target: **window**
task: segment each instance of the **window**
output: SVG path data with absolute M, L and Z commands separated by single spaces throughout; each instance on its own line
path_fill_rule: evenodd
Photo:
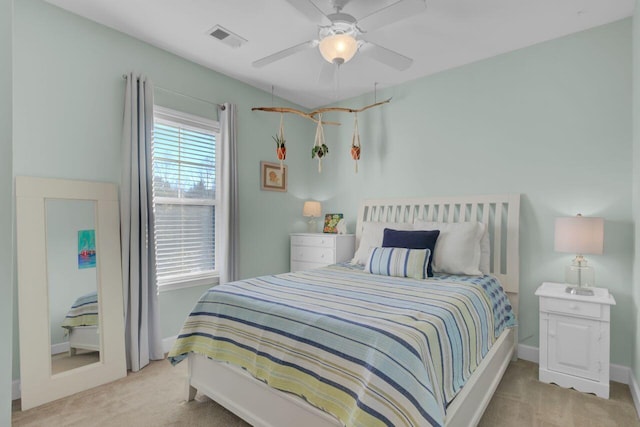
M 218 275 L 216 269 L 216 229 L 215 224 L 217 204 L 216 199 L 216 143 L 219 130 L 218 122 L 155 106 L 152 157 L 153 187 L 153 205 L 155 217 L 155 246 L 158 288 L 165 290 L 194 285 L 214 283 Z

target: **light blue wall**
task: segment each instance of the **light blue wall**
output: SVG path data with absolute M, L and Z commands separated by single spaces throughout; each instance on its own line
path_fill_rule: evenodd
M 612 362 L 629 366 L 632 358 L 632 337 L 635 333 L 632 289 L 633 228 L 631 206 L 631 19 L 622 21 L 478 62 L 378 92 L 377 100 L 393 96 L 391 104 L 360 114 L 362 159 L 356 175 L 349 154 L 352 126 L 346 115 L 340 117 L 344 123 L 338 130 L 327 128 L 327 140 L 332 150 L 317 181 L 315 192 L 327 211 L 344 212 L 353 230 L 358 200 L 369 197 L 522 193 L 521 221 L 520 343 L 538 347 L 538 301 L 533 292 L 544 281 L 563 281 L 565 265 L 571 263 L 572 255 L 553 252 L 554 218 L 578 214 L 605 217 L 605 255 L 587 256 L 596 271 L 597 284 L 610 289 L 618 302 L 612 313 Z M 374 102 L 370 94 L 344 103 L 354 107 Z
M 232 102 L 238 105 L 238 139 L 240 210 L 240 273 L 242 277 L 287 271 L 289 262 L 288 232 L 304 230 L 304 219 L 301 215 L 303 200 L 309 197 L 309 182 L 313 177 L 306 173 L 305 161 L 312 142 L 304 139 L 313 132 L 313 126 L 300 119 L 285 120 L 289 148 L 289 191 L 285 193 L 261 192 L 259 184 L 259 161 L 275 159 L 275 145 L 271 139 L 279 124 L 279 115 L 253 112 L 250 107 L 271 104 L 271 95 L 85 19 L 73 15 L 39 0 L 22 0 L 15 5 L 14 146 L 14 174 L 114 182 L 120 182 L 121 137 L 124 89 L 122 74 L 133 70 L 146 73 L 158 86 L 215 102 Z M 203 288 L 161 293 L 160 300 L 163 336 L 175 335 Z M 157 102 L 163 105 L 215 117 L 215 109 L 212 105 L 157 90 Z M 14 377 L 19 376 L 16 350 L 14 364 Z
M 632 368 L 637 383 L 640 379 L 640 316 L 637 314 L 640 307 L 640 0 L 636 0 L 633 21 L 632 43 L 633 49 L 633 108 L 632 110 L 633 124 L 633 213 L 635 229 L 634 262 L 634 272 L 633 276 L 634 292 L 634 314 L 631 320 L 635 328 L 633 361 Z
M 12 67 L 13 0 L 0 0 L 0 207 L 0 328 L 3 345 L 0 349 L 0 425 L 11 425 L 11 375 L 12 341 L 13 258 L 12 242 L 13 238 L 12 223 L 13 208 L 12 185 Z

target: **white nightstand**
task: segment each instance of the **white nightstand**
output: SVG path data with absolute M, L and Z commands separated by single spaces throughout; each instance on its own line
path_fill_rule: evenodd
M 540 309 L 540 334 L 539 377 L 540 381 L 595 394 L 600 397 L 609 399 L 610 330 L 610 307 L 616 304 L 612 295 L 605 288 L 593 288 L 594 296 L 577 296 L 565 292 L 566 284 L 544 282 L 534 293 L 539 297 Z
M 336 234 L 312 233 L 294 233 L 290 235 L 291 241 L 291 250 L 290 267 L 291 271 L 297 271 L 317 268 L 340 262 L 351 260 L 354 256 L 355 244 L 355 235 L 351 234 L 346 234 L 342 235 Z

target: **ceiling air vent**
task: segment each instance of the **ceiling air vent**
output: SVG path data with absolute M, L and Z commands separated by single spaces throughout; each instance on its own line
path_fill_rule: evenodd
M 240 47 L 243 43 L 247 42 L 247 40 L 235 34 L 219 25 L 217 25 L 208 31 L 209 35 L 218 40 L 234 48 Z

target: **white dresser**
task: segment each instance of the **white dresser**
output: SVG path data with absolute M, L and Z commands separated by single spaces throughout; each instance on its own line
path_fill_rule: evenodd
M 540 333 L 539 380 L 546 383 L 554 383 L 562 387 L 571 388 L 584 392 L 593 393 L 603 398 L 609 398 L 610 328 L 610 307 L 615 304 L 615 300 L 605 288 L 593 288 L 595 295 L 591 296 L 572 295 L 565 292 L 566 284 L 544 282 L 535 293 L 539 297 L 540 309 Z
M 355 249 L 355 235 L 351 234 L 346 234 L 342 235 L 336 234 L 312 233 L 294 233 L 290 235 L 291 243 L 291 248 L 290 267 L 291 271 L 299 271 L 322 267 L 328 265 L 351 260 L 353 258 Z

